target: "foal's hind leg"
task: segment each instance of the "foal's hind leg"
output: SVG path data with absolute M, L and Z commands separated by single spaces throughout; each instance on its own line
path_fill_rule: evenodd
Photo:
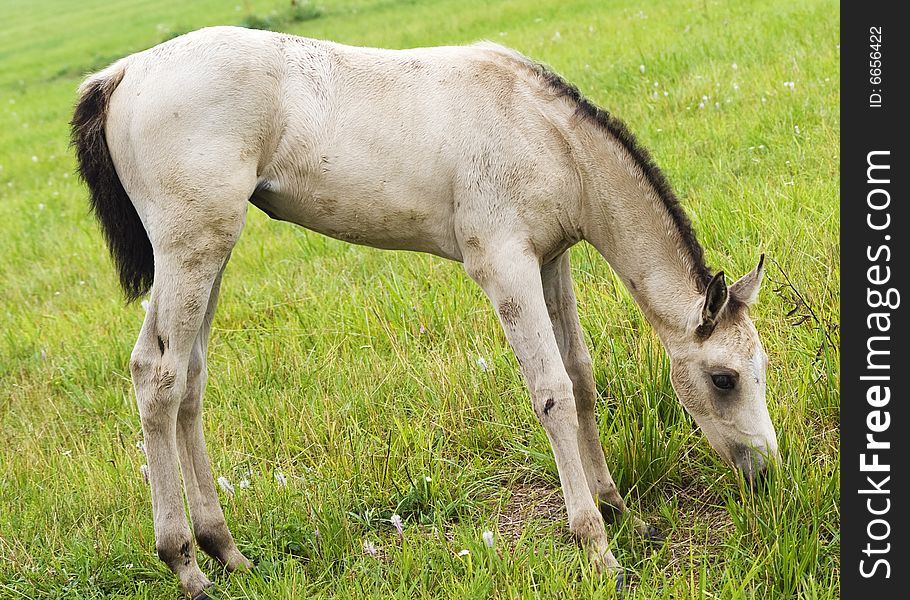
M 202 414 L 202 399 L 207 379 L 207 349 L 212 320 L 216 309 L 223 269 L 213 284 L 203 323 L 197 336 L 189 360 L 186 391 L 177 414 L 177 443 L 186 494 L 196 541 L 201 549 L 220 562 L 230 571 L 252 567 L 251 563 L 238 549 L 228 528 L 218 499 L 203 433 Z
M 227 200 L 211 201 L 196 197 L 192 213 L 177 200 L 164 197 L 155 204 L 141 204 L 155 255 L 155 278 L 147 314 L 130 362 L 144 436 L 149 468 L 157 554 L 179 578 L 184 592 L 193 597 L 205 597 L 205 589 L 212 584 L 200 570 L 196 562 L 192 536 L 187 522 L 178 464 L 177 419 L 181 404 L 186 394 L 190 356 L 203 323 L 215 281 L 242 228 L 246 209 L 245 197 L 239 197 L 232 207 Z
M 577 312 L 577 303 L 572 283 L 568 252 L 543 267 L 541 272 L 544 293 L 553 329 L 567 373 L 572 381 L 578 420 L 578 445 L 589 489 L 605 516 L 610 520 L 619 514 L 632 517 L 636 531 L 655 538 L 659 536 L 655 530 L 629 511 L 613 480 L 605 458 L 594 411 L 596 395 L 591 356 L 584 340 L 584 336 Z
M 588 551 L 598 568 L 619 569 L 619 565 L 609 548 L 603 520 L 588 489 L 578 443 L 578 422 L 571 381 L 565 369 L 549 319 L 541 283 L 540 267 L 537 258 L 526 253 L 527 244 L 497 240 L 494 249 L 485 252 L 476 246 L 465 257 L 465 266 L 469 274 L 481 285 L 496 309 L 508 340 L 520 364 L 530 391 L 533 408 L 552 446 L 567 509 L 570 529 Z

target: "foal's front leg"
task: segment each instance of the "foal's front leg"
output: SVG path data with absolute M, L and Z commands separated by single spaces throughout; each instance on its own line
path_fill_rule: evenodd
M 578 444 L 590 491 L 606 517 L 614 518 L 616 514 L 630 517 L 637 532 L 656 540 L 662 539 L 663 535 L 629 511 L 613 479 L 606 461 L 595 415 L 596 390 L 590 353 L 585 342 L 577 310 L 577 302 L 573 288 L 568 250 L 563 255 L 542 268 L 543 289 L 551 322 L 568 375 L 572 381 L 579 423 Z
M 609 548 L 603 519 L 594 502 L 587 483 L 578 445 L 578 423 L 571 381 L 564 367 L 548 315 L 542 288 L 539 263 L 536 258 L 525 253 L 523 243 L 510 244 L 498 241 L 495 249 L 485 253 L 478 249 L 465 257 L 465 265 L 468 272 L 482 287 L 496 309 L 507 338 L 520 364 L 530 391 L 533 408 L 552 446 L 566 505 L 570 530 L 580 540 L 599 569 L 619 570 L 619 565 Z

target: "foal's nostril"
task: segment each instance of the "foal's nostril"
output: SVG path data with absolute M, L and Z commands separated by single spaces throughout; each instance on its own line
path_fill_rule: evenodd
M 756 489 L 764 482 L 767 469 L 767 462 L 764 454 L 757 450 L 744 445 L 737 444 L 732 453 L 735 467 L 742 472 L 745 479 L 752 489 Z
M 756 490 L 762 489 L 767 477 L 767 469 L 763 466 L 759 468 L 751 468 L 743 469 L 744 476 L 751 489 Z

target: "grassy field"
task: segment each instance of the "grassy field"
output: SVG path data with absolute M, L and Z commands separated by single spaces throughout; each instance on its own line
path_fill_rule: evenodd
M 661 164 L 691 214 L 711 265 L 737 277 L 753 267 L 761 251 L 769 257 L 768 277 L 753 315 L 771 359 L 768 398 L 785 462 L 763 491 L 754 495 L 722 464 L 673 396 L 665 352 L 629 296 L 594 249 L 582 244 L 571 251 L 581 314 L 594 356 L 603 442 L 616 479 L 631 506 L 668 533 L 665 545 L 646 545 L 625 524 L 608 527 L 618 559 L 633 574 L 634 598 L 838 598 L 839 538 L 839 265 L 839 23 L 837 2 L 673 0 L 654 6 L 629 0 L 445 1 L 346 0 L 318 2 L 292 13 L 286 2 L 5 0 L 0 12 L 0 598 L 177 598 L 178 582 L 155 556 L 149 492 L 141 474 L 140 427 L 127 361 L 144 315 L 139 303 L 125 307 L 100 234 L 87 209 L 87 192 L 76 180 L 67 127 L 81 74 L 185 31 L 206 25 L 247 23 L 362 45 L 405 47 L 495 40 L 551 65 L 595 101 L 624 119 Z M 486 299 L 458 265 L 428 256 L 355 247 L 270 219 L 253 209 L 226 274 L 211 344 L 205 423 L 214 469 L 236 488 L 220 497 L 240 549 L 257 562 L 255 573 L 229 577 L 200 555 L 203 570 L 214 576 L 224 598 L 610 598 L 613 586 L 593 573 L 569 536 L 553 459 L 544 433 L 535 420 L 520 373 Z M 406 531 L 400 540 L 388 518 L 400 513 Z M 482 542 L 486 529 L 496 534 L 493 550 Z

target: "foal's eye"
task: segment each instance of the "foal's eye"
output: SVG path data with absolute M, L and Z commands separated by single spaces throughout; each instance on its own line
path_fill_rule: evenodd
M 711 376 L 714 386 L 722 390 L 728 390 L 732 389 L 735 385 L 735 381 L 734 377 L 728 374 L 716 374 Z

